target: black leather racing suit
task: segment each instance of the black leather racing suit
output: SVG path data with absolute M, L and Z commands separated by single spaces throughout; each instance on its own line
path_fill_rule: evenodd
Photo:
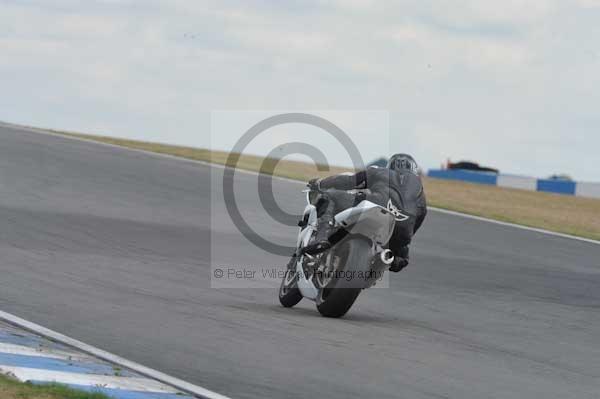
M 410 218 L 402 221 L 403 217 L 397 219 L 394 232 L 387 246 L 393 251 L 395 256 L 408 259 L 408 246 L 413 236 L 421 226 L 426 216 L 427 210 L 425 195 L 420 177 L 406 170 L 371 167 L 354 174 L 344 174 L 331 176 L 318 181 L 320 189 L 324 194 L 320 202 L 319 216 L 326 223 L 331 223 L 335 214 L 355 205 L 362 200 L 365 199 L 392 210 L 397 209 Z M 358 190 L 358 192 L 350 192 L 346 190 Z

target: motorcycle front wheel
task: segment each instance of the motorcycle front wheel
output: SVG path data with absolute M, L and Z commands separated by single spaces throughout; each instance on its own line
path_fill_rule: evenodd
M 285 275 L 282 280 L 279 291 L 279 301 L 283 307 L 290 308 L 296 305 L 301 301 L 303 297 L 297 285 L 298 281 L 298 273 L 293 269 L 288 268 Z M 296 259 L 295 257 L 292 259 Z

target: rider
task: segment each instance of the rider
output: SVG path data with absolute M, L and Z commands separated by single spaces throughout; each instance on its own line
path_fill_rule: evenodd
M 389 270 L 397 273 L 409 264 L 409 245 L 413 236 L 421 226 L 427 213 L 426 200 L 421 180 L 418 174 L 418 166 L 413 157 L 407 154 L 395 154 L 389 159 L 386 168 L 370 167 L 355 174 L 340 174 L 321 179 L 312 179 L 308 184 L 310 188 L 321 193 L 316 202 L 319 218 L 316 238 L 313 243 L 304 248 L 303 252 L 313 255 L 330 248 L 332 244 L 330 240 L 334 231 L 334 215 L 343 210 L 356 205 L 363 200 L 367 200 L 387 208 L 396 216 L 396 226 L 387 247 L 394 253 L 395 259 Z

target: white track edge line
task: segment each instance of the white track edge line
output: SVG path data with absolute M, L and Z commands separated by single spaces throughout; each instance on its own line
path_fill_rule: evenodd
M 433 207 L 428 207 L 428 209 L 440 213 L 486 222 L 499 225 L 543 234 L 562 238 L 580 241 L 593 244 L 600 245 L 600 241 L 576 236 L 533 227 L 521 225 L 513 223 L 496 220 L 474 215 Z
M 196 385 L 187 382 L 134 362 L 69 337 L 6 312 L 0 310 L 0 319 L 29 331 L 64 344 L 101 359 L 132 370 L 148 378 L 151 378 L 162 383 L 176 388 L 186 393 L 198 396 L 205 399 L 231 399 L 225 396 Z
M 10 126 L 16 129 L 21 129 L 41 134 L 90 143 L 107 146 L 108 147 L 142 153 L 153 156 L 187 162 L 223 169 L 227 168 L 226 165 L 191 159 L 160 153 L 97 141 L 91 139 L 69 136 L 53 132 L 38 128 L 16 125 L 4 122 L 0 123 Z M 516 224 L 516 223 L 505 222 L 474 215 L 433 207 L 428 207 L 428 210 L 460 217 L 471 219 L 519 229 L 577 241 L 600 245 L 600 241 L 558 232 Z M 277 176 L 271 176 L 279 180 L 300 184 L 305 184 L 305 182 L 288 178 Z M 253 175 L 260 175 L 256 172 L 242 169 L 236 169 L 237 172 Z

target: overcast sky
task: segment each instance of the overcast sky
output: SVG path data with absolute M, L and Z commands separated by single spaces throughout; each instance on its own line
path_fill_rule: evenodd
M 474 160 L 500 168 L 503 172 L 542 176 L 565 172 L 581 180 L 600 181 L 600 0 L 548 1 L 534 0 L 520 1 L 276 1 L 98 1 L 0 0 L 0 120 L 33 125 L 206 147 L 210 146 L 210 110 L 389 110 L 390 143 L 367 142 L 368 154 L 412 151 L 424 167 L 437 167 L 445 158 Z M 231 141 L 243 133 L 231 131 Z

